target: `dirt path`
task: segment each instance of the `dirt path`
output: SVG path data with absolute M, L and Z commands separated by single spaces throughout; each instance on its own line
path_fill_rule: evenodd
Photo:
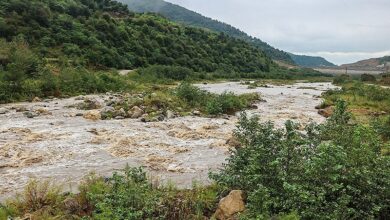
M 109 175 L 114 171 L 122 168 L 127 164 L 134 166 L 146 166 L 155 179 L 162 181 L 172 180 L 180 187 L 190 187 L 193 181 L 208 182 L 207 173 L 211 170 L 217 170 L 228 156 L 228 146 L 227 141 L 230 137 L 237 121 L 237 117 L 233 116 L 228 119 L 213 119 L 191 116 L 171 119 L 160 122 L 144 123 L 137 119 L 109 120 L 90 121 L 78 116 L 85 111 L 65 107 L 80 102 L 73 98 L 58 100 L 48 100 L 44 102 L 11 104 L 0 106 L 8 111 L 0 116 L 0 200 L 6 198 L 22 188 L 30 178 L 47 179 L 53 179 L 57 183 L 63 183 L 66 189 L 77 189 L 76 183 L 84 176 L 93 171 L 102 175 Z M 258 109 L 249 111 L 250 114 L 259 114 L 262 120 L 273 120 L 279 127 L 288 119 L 293 119 L 304 124 L 312 120 L 319 122 L 324 120 L 313 108 L 321 102 L 319 95 L 324 91 L 334 87 L 329 83 L 302 83 L 285 86 L 274 86 L 267 88 L 247 89 L 247 86 L 236 83 L 220 83 L 207 85 L 197 85 L 202 88 L 213 92 L 220 93 L 226 90 L 237 93 L 260 92 L 267 102 L 258 103 Z M 36 110 L 42 112 L 40 116 L 32 118 L 28 118 L 18 110 L 23 108 Z M 88 96 L 101 100 L 107 95 L 95 96 Z

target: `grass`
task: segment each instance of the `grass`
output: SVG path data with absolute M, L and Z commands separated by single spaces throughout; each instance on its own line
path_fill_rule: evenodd
M 340 91 L 332 90 L 324 93 L 323 96 L 327 105 L 334 105 L 335 102 L 340 99 L 344 100 L 348 102 L 350 111 L 352 112 L 355 117 L 356 121 L 366 124 L 370 122 L 373 117 L 379 117 L 384 114 L 390 114 L 390 89 L 383 88 L 377 85 L 370 85 L 357 81 L 349 81 L 344 83 L 338 84 L 343 87 Z
M 204 219 L 204 217 L 210 217 L 215 211 L 218 200 L 218 196 L 220 189 L 215 185 L 204 187 L 195 184 L 191 190 L 175 188 L 172 184 L 164 186 L 153 183 L 146 178 L 146 173 L 140 168 L 134 168 L 126 167 L 121 173 L 114 173 L 112 177 L 105 179 L 92 174 L 86 177 L 79 187 L 79 193 L 75 194 L 69 193 L 63 194 L 58 186 L 45 182 L 40 183 L 34 180 L 27 185 L 23 193 L 14 198 L 9 200 L 0 206 L 0 220 L 6 219 L 9 217 L 17 217 L 28 216 L 32 219 L 146 219 Z

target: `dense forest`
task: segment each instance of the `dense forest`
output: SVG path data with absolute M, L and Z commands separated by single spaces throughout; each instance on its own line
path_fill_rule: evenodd
M 230 25 L 204 16 L 198 13 L 191 11 L 180 6 L 176 5 L 160 0 L 119 0 L 128 5 L 131 10 L 138 12 L 153 12 L 161 14 L 174 21 L 188 25 L 196 27 L 205 28 L 213 31 L 218 32 L 224 33 L 232 37 L 243 40 L 259 48 L 264 51 L 267 55 L 273 59 L 286 62 L 292 64 L 294 63 L 289 54 L 281 50 L 275 48 L 257 38 L 252 37 L 240 30 Z
M 48 0 L 6 0 L 0 2 L 0 32 L 2 37 L 9 41 L 16 37 L 24 38 L 33 50 L 41 57 L 52 60 L 62 58 L 75 63 L 102 68 L 106 67 L 113 68 L 125 68 L 130 69 L 147 66 L 152 64 L 185 66 L 195 71 L 213 72 L 219 69 L 242 72 L 252 72 L 269 71 L 271 61 L 259 50 L 242 41 L 230 38 L 223 34 L 214 34 L 203 30 L 174 24 L 163 18 L 156 15 L 136 14 L 128 11 L 127 7 L 114 1 L 84 0 L 69 1 L 65 0 L 60 1 Z M 7 60 L 2 59 L 2 64 L 6 64 Z
M 284 62 L 290 64 L 295 64 L 302 67 L 318 67 L 322 66 L 331 67 L 336 66 L 321 57 L 315 57 L 292 54 L 278 49 L 255 37 L 253 37 L 242 31 L 228 24 L 204 16 L 198 13 L 174 4 L 160 0 L 120 0 L 121 2 L 126 3 L 129 7 L 129 9 L 138 12 L 153 12 L 158 13 L 174 21 L 196 27 L 205 28 L 217 32 L 224 33 L 232 37 L 243 40 L 261 49 L 270 57 L 275 60 Z

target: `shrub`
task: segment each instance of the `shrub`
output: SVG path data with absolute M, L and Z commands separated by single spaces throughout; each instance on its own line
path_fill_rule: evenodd
M 295 211 L 304 219 L 362 219 L 389 216 L 389 201 L 390 173 L 388 167 L 390 163 L 390 158 L 381 154 L 380 150 L 383 145 L 373 129 L 369 127 L 349 124 L 350 115 L 346 110 L 345 102 L 339 101 L 332 117 L 323 125 L 309 125 L 304 135 L 297 130 L 298 126 L 290 121 L 286 122 L 285 129 L 276 129 L 272 123 L 260 123 L 256 117 L 248 118 L 244 113 L 241 117 L 235 135 L 244 144 L 242 148 L 232 149 L 232 155 L 219 174 L 211 174 L 211 178 L 223 186 L 233 189 L 244 189 L 248 196 L 249 215 L 253 217 L 266 218 L 283 213 L 289 213 Z
M 362 74 L 361 77 L 361 81 L 364 82 L 376 82 L 376 77 L 374 75 L 368 74 Z
M 203 91 L 197 87 L 192 85 L 187 82 L 184 82 L 179 85 L 176 90 L 176 95 L 180 98 L 184 100 L 192 106 L 196 106 L 205 101 L 204 99 L 211 95 L 204 91 Z

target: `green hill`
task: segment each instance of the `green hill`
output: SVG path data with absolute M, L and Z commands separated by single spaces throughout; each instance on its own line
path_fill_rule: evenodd
M 292 64 L 293 62 L 289 54 L 281 50 L 279 50 L 256 38 L 250 36 L 244 32 L 230 25 L 204 16 L 200 14 L 177 5 L 160 0 L 118 0 L 128 5 L 131 10 L 138 12 L 153 12 L 161 14 L 166 17 L 174 21 L 188 25 L 207 29 L 218 32 L 221 32 L 236 38 L 241 39 L 254 45 L 263 50 L 267 55 L 273 59 L 285 62 Z
M 303 67 L 318 67 L 322 66 L 333 67 L 335 65 L 325 60 L 324 58 L 320 57 L 303 56 L 291 54 L 273 47 L 259 39 L 251 36 L 240 30 L 230 25 L 204 16 L 198 13 L 177 5 L 160 0 L 118 0 L 128 5 L 131 10 L 138 12 L 151 12 L 158 13 L 174 21 L 188 25 L 198 27 L 209 29 L 213 31 L 224 33 L 228 35 L 245 41 L 261 49 L 270 57 L 275 60 L 284 62 L 288 64 L 296 64 Z
M 223 34 L 219 34 L 196 28 L 183 26 L 172 22 L 160 16 L 151 14 L 138 14 L 129 11 L 126 6 L 114 1 L 107 0 L 3 0 L 0 3 L 0 36 L 9 41 L 16 37 L 24 38 L 39 57 L 52 60 L 65 58 L 83 66 L 88 66 L 96 68 L 107 68 L 130 69 L 157 64 L 162 65 L 183 66 L 198 72 L 214 72 L 218 70 L 226 70 L 240 72 L 268 72 L 271 62 L 262 51 L 243 41 L 235 39 Z
M 300 66 L 312 68 L 317 67 L 335 67 L 338 66 L 328 61 L 322 57 L 316 57 L 312 56 L 300 55 L 290 54 L 295 63 Z

